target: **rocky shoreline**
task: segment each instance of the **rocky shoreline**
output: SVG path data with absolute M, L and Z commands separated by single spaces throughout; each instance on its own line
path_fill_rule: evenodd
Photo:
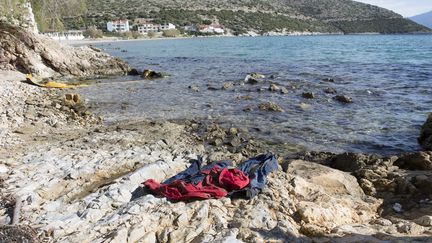
M 215 124 L 205 125 L 195 122 L 173 123 L 140 121 L 106 126 L 86 112 L 78 112 L 65 106 L 65 91 L 44 90 L 21 82 L 24 76 L 15 72 L 4 72 L 1 88 L 2 98 L 1 115 L 3 120 L 0 175 L 2 204 L 0 220 L 6 226 L 13 220 L 13 208 L 20 202 L 19 223 L 36 229 L 37 237 L 32 241 L 108 242 L 262 242 L 271 240 L 281 242 L 358 242 L 409 241 L 428 242 L 432 233 L 432 206 L 430 185 L 432 176 L 431 152 L 420 152 L 387 158 L 370 155 L 317 153 L 279 154 L 280 170 L 270 176 L 268 188 L 252 201 L 228 199 L 173 203 L 146 193 L 135 199 L 141 182 L 150 178 L 161 180 L 177 173 L 188 165 L 188 160 L 204 154 L 207 160 L 231 159 L 236 163 L 271 148 L 258 144 L 244 131 L 238 128 L 225 129 Z M 3 225 L 0 231 L 7 232 Z
M 24 75 L 15 71 L 1 71 L 0 90 L 0 140 L 0 241 L 37 242 L 420 242 L 429 242 L 432 235 L 432 191 L 429 186 L 432 182 L 432 152 L 416 152 L 389 157 L 349 153 L 335 154 L 320 152 L 293 153 L 290 149 L 256 141 L 248 131 L 238 127 L 225 128 L 215 124 L 206 124 L 199 121 L 186 121 L 174 123 L 163 121 L 131 121 L 108 125 L 103 124 L 101 118 L 94 117 L 86 108 L 85 97 L 78 96 L 71 90 L 50 90 L 23 83 Z M 163 180 L 187 168 L 189 160 L 203 154 L 205 161 L 229 159 L 236 164 L 258 154 L 278 150 L 279 170 L 271 174 L 266 189 L 253 200 L 227 199 L 174 203 L 144 192 L 139 184 L 148 179 Z M 97 65 L 81 69 L 57 69 L 69 75 L 97 74 Z M 428 150 L 431 138 L 430 118 L 422 130 L 420 141 Z M 120 74 L 129 68 L 118 62 Z M 262 109 L 278 109 L 267 103 Z M 16 54 L 20 58 L 11 60 L 27 60 Z M 110 57 L 101 54 L 103 60 Z M 6 69 L 19 68 L 12 65 Z

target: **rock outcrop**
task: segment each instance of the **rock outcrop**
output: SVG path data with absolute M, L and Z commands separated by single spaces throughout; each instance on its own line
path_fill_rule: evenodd
M 91 77 L 104 75 L 120 75 L 127 74 L 129 70 L 129 66 L 123 61 L 106 54 L 95 48 L 89 47 L 73 47 L 62 44 L 43 36 L 32 33 L 22 28 L 10 25 L 0 21 L 0 70 L 17 70 L 26 73 L 32 73 L 42 77 L 48 77 L 61 75 L 70 76 Z
M 421 130 L 421 134 L 419 138 L 419 142 L 422 147 L 427 150 L 432 150 L 432 114 L 430 114 L 427 120 L 423 126 Z

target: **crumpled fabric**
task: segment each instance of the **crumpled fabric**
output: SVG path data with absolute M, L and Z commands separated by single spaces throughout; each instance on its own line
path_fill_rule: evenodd
M 221 168 L 217 166 L 215 166 L 209 170 L 201 170 L 199 175 L 204 175 L 204 179 L 196 184 L 187 182 L 183 180 L 175 180 L 167 184 L 161 184 L 151 179 L 148 180 L 143 183 L 151 192 L 157 195 L 162 196 L 174 201 L 184 201 L 198 199 L 223 198 L 232 190 L 239 190 L 245 187 L 249 184 L 249 179 L 243 172 L 236 169 Z
M 190 166 L 185 170 L 174 176 L 168 179 L 161 184 L 151 179 L 144 182 L 145 187 L 156 195 L 165 197 L 171 200 L 180 201 L 198 199 L 221 198 L 227 196 L 246 198 L 251 199 L 260 193 L 264 188 L 267 182 L 267 176 L 272 172 L 278 170 L 278 165 L 276 157 L 272 154 L 268 153 L 250 159 L 244 162 L 234 169 L 229 169 L 233 164 L 229 161 L 217 161 L 202 167 L 202 157 L 192 161 Z

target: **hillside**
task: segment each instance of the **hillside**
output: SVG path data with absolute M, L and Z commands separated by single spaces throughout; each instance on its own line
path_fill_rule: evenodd
M 432 28 L 432 11 L 429 12 L 415 16 L 410 18 L 411 20 L 417 23 L 425 26 L 429 28 Z
M 119 0 L 115 1 L 107 0 L 94 0 L 87 3 L 88 10 L 85 16 L 77 16 L 66 18 L 66 22 L 69 27 L 78 27 L 77 19 L 82 18 L 87 25 L 94 24 L 102 28 L 107 21 L 120 18 L 134 19 L 140 17 L 153 18 L 157 21 L 164 22 L 171 22 L 177 25 L 182 25 L 194 23 L 199 24 L 206 20 L 211 20 L 221 23 L 235 34 L 240 34 L 251 30 L 260 33 L 285 30 L 290 31 L 333 32 L 355 33 L 362 32 L 401 33 L 424 31 L 429 30 L 389 10 L 370 5 L 348 0 L 275 0 L 271 1 L 259 0 L 192 0 L 188 1 L 176 0 Z

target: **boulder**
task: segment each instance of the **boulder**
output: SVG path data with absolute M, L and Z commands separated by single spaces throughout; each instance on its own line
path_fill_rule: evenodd
M 251 84 L 255 84 L 259 83 L 264 82 L 264 80 L 265 76 L 261 74 L 257 73 L 251 73 L 246 76 L 244 81 L 247 83 Z
M 337 155 L 333 157 L 329 163 L 329 165 L 333 168 L 347 172 L 355 172 L 360 169 L 366 166 L 366 162 L 369 158 L 367 156 L 362 154 L 348 153 L 343 153 Z
M 118 58 L 115 58 L 105 53 L 95 50 L 90 47 L 74 47 L 62 44 L 49 38 L 29 32 L 24 29 L 0 22 L 0 50 L 2 50 L 0 57 L 0 69 L 7 70 L 17 70 L 26 73 L 32 73 L 41 77 L 49 77 L 62 75 L 67 76 L 93 77 L 103 75 L 123 75 L 127 74 L 130 68 L 126 63 Z
M 351 99 L 350 97 L 343 95 L 339 95 L 332 98 L 342 103 L 353 103 L 352 97 Z
M 399 159 L 395 161 L 394 165 L 395 165 L 403 169 L 414 170 L 432 170 L 432 152 L 414 152 L 416 153 L 411 153 L 400 156 L 400 158 Z
M 303 94 L 302 92 L 302 97 L 306 99 L 314 99 L 315 97 L 314 93 L 312 92 L 304 92 Z
M 142 76 L 145 79 L 155 79 L 162 78 L 165 76 L 162 73 L 151 70 L 144 70 Z
M 269 91 L 273 92 L 277 92 L 281 90 L 281 88 L 275 84 L 271 84 L 269 87 Z
M 259 105 L 259 109 L 263 111 L 282 112 L 284 112 L 284 111 L 280 106 L 275 103 L 271 102 L 264 102 L 260 104 Z
M 370 222 L 375 216 L 380 203 L 379 201 L 370 197 L 366 196 L 358 183 L 356 178 L 347 173 L 318 164 L 299 160 L 293 160 L 287 167 L 287 174 L 294 177 L 291 181 L 292 193 L 299 201 L 296 205 L 298 214 L 302 225 L 316 226 L 323 230 L 331 230 L 342 225 Z
M 336 89 L 332 88 L 326 88 L 324 91 L 325 93 L 330 94 L 336 94 L 337 93 Z
M 432 113 L 431 113 L 428 118 L 427 120 L 422 127 L 420 136 L 418 140 L 420 144 L 424 149 L 432 151 Z

